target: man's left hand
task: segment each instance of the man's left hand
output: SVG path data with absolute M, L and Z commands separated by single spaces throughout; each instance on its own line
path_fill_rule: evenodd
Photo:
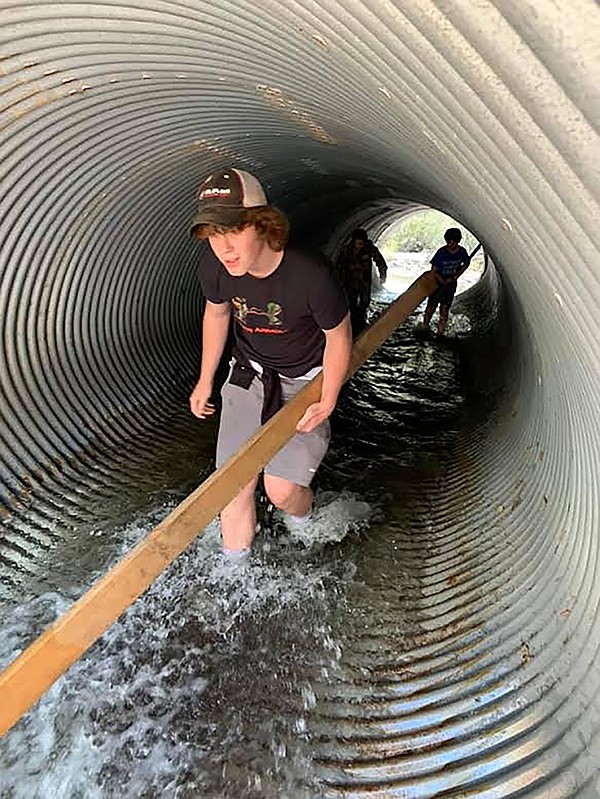
M 306 433 L 311 432 L 330 416 L 334 409 L 335 405 L 321 401 L 310 405 L 298 423 L 296 428 L 298 432 Z

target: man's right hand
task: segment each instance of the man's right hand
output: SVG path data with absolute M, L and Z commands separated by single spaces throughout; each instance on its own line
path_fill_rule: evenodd
M 199 381 L 195 387 L 190 397 L 190 404 L 191 412 L 198 418 L 203 419 L 214 414 L 215 410 L 214 406 L 210 401 L 212 393 L 212 385 L 206 385 Z

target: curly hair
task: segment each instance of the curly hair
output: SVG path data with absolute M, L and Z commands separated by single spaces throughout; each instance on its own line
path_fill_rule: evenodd
M 462 234 L 459 228 L 450 228 L 445 231 L 444 237 L 447 243 L 453 241 L 456 243 L 460 242 L 462 238 Z
M 206 239 L 213 235 L 242 230 L 247 227 L 254 226 L 260 239 L 266 242 L 271 249 L 277 252 L 283 250 L 287 243 L 289 235 L 289 222 L 283 213 L 278 209 L 272 206 L 263 206 L 255 208 L 250 208 L 245 211 L 243 224 L 236 228 L 228 228 L 213 224 L 201 224 L 196 226 L 193 231 L 193 235 L 199 239 Z

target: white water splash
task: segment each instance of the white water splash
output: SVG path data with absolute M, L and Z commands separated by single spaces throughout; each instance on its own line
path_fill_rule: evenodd
M 445 338 L 455 338 L 468 335 L 472 332 L 472 326 L 469 317 L 463 314 L 455 313 L 450 312 L 445 332 Z M 412 321 L 412 329 L 416 332 L 426 333 L 427 329 L 423 324 L 423 316 L 421 315 Z M 439 311 L 435 310 L 430 323 L 430 330 L 432 334 L 436 332 L 439 319 Z
M 446 331 L 452 336 L 461 336 L 470 334 L 472 330 L 472 326 L 469 317 L 463 314 L 453 314 L 451 311 Z
M 340 644 L 333 639 L 327 616 L 352 579 L 353 567 L 342 559 L 315 562 L 300 553 L 287 539 L 259 536 L 250 563 L 234 569 L 220 559 L 220 529 L 214 521 L 156 582 L 46 694 L 0 743 L 0 796 L 4 799 L 114 799 L 121 797 L 180 799 L 191 797 L 310 797 L 310 757 L 304 750 L 310 680 L 333 672 L 341 655 Z M 12 659 L 23 645 L 67 609 L 71 597 L 54 593 L 25 602 L 6 620 L 1 634 L 7 643 L 6 662 Z M 340 540 L 349 523 L 368 516 L 368 505 L 348 496 L 323 506 L 319 540 Z M 125 553 L 164 516 L 165 507 L 155 514 L 122 530 L 119 556 Z
M 366 528 L 372 515 L 372 509 L 370 505 L 355 494 L 346 491 L 339 493 L 323 491 L 316 495 L 313 511 L 310 521 L 301 523 L 296 523 L 288 517 L 282 515 L 289 532 L 290 538 L 293 542 L 302 544 L 308 548 L 322 547 L 327 544 L 339 543 L 351 533 Z

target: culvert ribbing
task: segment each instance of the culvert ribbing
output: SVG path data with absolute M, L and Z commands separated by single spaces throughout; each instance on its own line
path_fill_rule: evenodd
M 297 231 L 330 248 L 355 219 L 377 225 L 409 206 L 432 205 L 459 219 L 483 240 L 502 277 L 511 340 L 503 398 L 492 423 L 464 441 L 439 508 L 444 530 L 424 566 L 421 614 L 430 617 L 430 630 L 409 649 L 414 681 L 390 698 L 389 682 L 373 687 L 377 705 L 347 732 L 346 790 L 360 796 L 361 785 L 399 796 L 448 795 L 594 797 L 599 794 L 599 514 L 600 346 L 595 335 L 600 293 L 598 262 L 598 7 L 592 2 L 438 2 L 409 3 L 200 3 L 86 4 L 2 3 L 1 276 L 4 543 L 1 551 L 8 584 L 23 585 L 37 568 L 24 536 L 52 548 L 57 517 L 78 520 L 89 492 L 111 500 L 115 475 L 146 459 L 158 441 L 186 435 L 166 423 L 196 371 L 199 292 L 195 274 L 197 249 L 186 233 L 196 184 L 211 167 L 232 162 L 261 176 L 273 201 L 287 210 Z M 332 729 L 343 730 L 344 707 L 337 696 Z M 381 750 L 364 744 L 387 724 Z M 388 721 L 399 714 L 409 719 L 401 732 Z M 435 722 L 441 731 L 417 736 Z

